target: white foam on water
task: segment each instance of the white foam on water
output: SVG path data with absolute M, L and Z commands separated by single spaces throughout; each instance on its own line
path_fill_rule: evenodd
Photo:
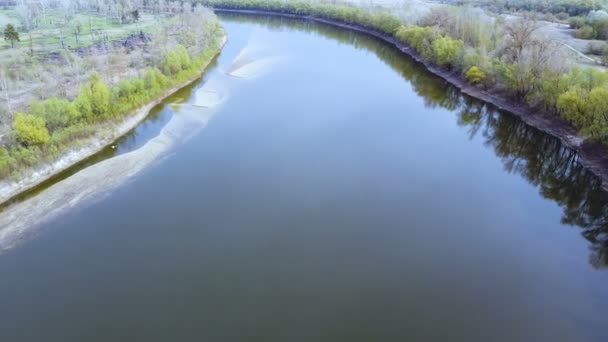
M 240 66 L 239 67 L 228 72 L 227 74 L 231 76 L 246 79 L 253 79 L 261 76 L 277 66 L 287 58 L 283 57 L 267 57 L 269 58 L 258 59 Z

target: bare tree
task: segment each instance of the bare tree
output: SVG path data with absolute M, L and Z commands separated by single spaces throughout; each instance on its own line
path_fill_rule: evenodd
M 8 110 L 9 116 L 12 115 L 12 109 L 10 91 L 9 86 L 10 88 L 10 80 L 4 68 L 0 68 L 0 92 L 1 90 Z
M 537 43 L 537 39 L 535 39 L 534 34 L 539 28 L 538 22 L 535 16 L 531 14 L 525 14 L 516 20 L 510 21 L 504 24 L 504 44 L 503 56 L 506 56 L 510 62 L 516 62 L 520 60 L 526 48 Z

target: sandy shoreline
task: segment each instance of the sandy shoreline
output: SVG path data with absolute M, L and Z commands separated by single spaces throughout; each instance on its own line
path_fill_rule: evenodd
M 237 58 L 229 70 L 241 77 L 235 77 L 229 73 L 219 72 L 212 74 L 192 95 L 193 101 L 178 104 L 180 108 L 163 127 L 157 136 L 149 140 L 142 146 L 129 152 L 99 162 L 83 169 L 46 189 L 42 193 L 10 206 L 0 213 L 0 254 L 33 236 L 50 220 L 70 209 L 83 204 L 101 200 L 113 190 L 132 180 L 138 174 L 163 160 L 184 143 L 207 126 L 210 120 L 243 82 L 251 80 L 273 68 L 281 62 L 281 58 L 271 57 L 252 58 L 246 55 L 241 59 Z M 138 117 L 132 117 L 133 123 L 137 124 Z M 143 111 L 154 104 L 150 104 L 139 110 Z
M 97 201 L 102 199 L 112 190 L 133 179 L 135 175 L 164 159 L 178 145 L 186 141 L 205 127 L 211 118 L 224 101 L 220 101 L 211 107 L 204 107 L 191 104 L 180 104 L 181 110 L 174 115 L 162 129 L 159 134 L 137 149 L 102 161 L 86 168 L 46 189 L 43 193 L 9 207 L 0 214 L 0 253 L 16 245 L 38 230 L 32 227 L 42 227 L 44 223 L 60 214 L 66 210 L 76 206 L 85 201 Z M 205 88 L 214 88 L 221 89 L 221 79 L 207 82 L 198 92 L 205 92 Z
M 205 106 L 199 103 L 200 108 L 172 118 L 162 130 L 160 134 L 138 149 L 106 160 L 84 169 L 47 189 L 44 194 L 29 199 L 25 202 L 10 207 L 0 214 L 0 251 L 9 248 L 27 233 L 28 228 L 56 215 L 63 210 L 74 206 L 83 199 L 100 197 L 109 190 L 126 181 L 149 165 L 162 159 L 173 145 L 204 127 L 212 114 L 211 110 L 201 111 Z M 217 10 L 222 11 L 260 15 L 270 15 L 311 20 L 368 34 L 395 46 L 403 52 L 422 64 L 431 72 L 460 88 L 463 93 L 494 105 L 519 117 L 529 125 L 558 138 L 568 147 L 578 152 L 583 165 L 602 179 L 605 189 L 608 181 L 608 155 L 605 148 L 599 144 L 589 143 L 577 135 L 574 129 L 562 120 L 539 113 L 535 113 L 527 106 L 510 101 L 497 94 L 481 90 L 467 83 L 459 73 L 448 72 L 426 62 L 406 45 L 385 34 L 369 30 L 363 27 L 318 18 L 271 12 L 243 10 Z M 180 85 L 169 90 L 161 97 L 140 108 L 127 119 L 106 132 L 106 136 L 95 138 L 89 146 L 68 153 L 53 164 L 34 172 L 22 182 L 0 182 L 0 204 L 22 192 L 35 186 L 104 148 L 135 127 L 146 118 L 152 108 L 177 91 L 200 78 L 198 76 Z M 222 103 L 226 98 L 229 89 L 223 89 L 222 82 L 231 82 L 240 78 L 227 78 L 229 79 L 211 80 L 211 87 L 203 92 L 200 100 L 209 104 Z M 255 75 L 256 68 L 268 68 L 264 61 L 277 59 L 268 58 L 239 65 L 238 59 L 232 64 L 241 67 L 236 69 L 236 73 L 250 73 L 249 77 Z M 224 37 L 217 52 L 202 69 L 205 70 L 221 51 L 226 41 Z
M 102 161 L 86 168 L 47 189 L 43 193 L 8 208 L 0 216 L 0 252 L 9 249 L 27 237 L 27 233 L 31 233 L 30 228 L 39 225 L 85 200 L 101 200 L 111 190 L 130 180 L 138 173 L 165 158 L 174 146 L 186 140 L 205 127 L 214 112 L 210 109 L 196 108 L 190 105 L 184 105 L 190 107 L 172 118 L 156 137 L 147 142 L 144 146 L 130 152 L 111 158 Z
M 256 15 L 265 15 L 308 20 L 322 23 L 355 31 L 372 36 L 394 46 L 402 52 L 421 64 L 430 72 L 442 78 L 459 89 L 465 94 L 493 105 L 499 109 L 506 111 L 518 117 L 526 124 L 559 139 L 565 146 L 579 154 L 580 161 L 588 170 L 601 179 L 603 188 L 608 192 L 608 149 L 600 143 L 588 141 L 581 137 L 572 126 L 560 118 L 550 114 L 537 111 L 526 104 L 509 99 L 496 92 L 483 90 L 472 85 L 459 73 L 443 69 L 425 60 L 415 51 L 410 47 L 387 34 L 369 29 L 360 25 L 344 23 L 336 20 L 331 20 L 312 16 L 300 15 L 264 10 L 250 10 L 234 9 L 217 7 L 213 9 L 217 12 L 238 13 Z
M 69 150 L 61 157 L 52 163 L 35 169 L 29 170 L 27 175 L 17 182 L 8 180 L 0 181 L 0 204 L 5 203 L 21 193 L 33 188 L 54 176 L 64 171 L 75 164 L 82 161 L 99 152 L 133 129 L 147 117 L 152 109 L 174 93 L 199 79 L 213 61 L 221 52 L 226 42 L 227 38 L 224 36 L 216 51 L 206 64 L 201 69 L 201 74 L 187 80 L 179 85 L 167 90 L 163 95 L 136 110 L 124 120 L 117 124 L 109 124 L 110 128 L 105 128 L 101 134 L 89 139 L 83 148 Z

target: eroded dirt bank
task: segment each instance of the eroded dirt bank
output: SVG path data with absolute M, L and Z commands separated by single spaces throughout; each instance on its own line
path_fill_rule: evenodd
M 572 126 L 560 118 L 550 114 L 537 111 L 525 104 L 509 99 L 498 93 L 490 90 L 482 90 L 468 83 L 464 77 L 458 72 L 452 72 L 436 66 L 425 60 L 415 51 L 405 44 L 391 36 L 356 24 L 348 24 L 335 20 L 331 20 L 312 16 L 300 15 L 262 10 L 244 10 L 216 7 L 214 11 L 219 12 L 237 13 L 255 15 L 265 15 L 308 20 L 322 23 L 359 32 L 372 36 L 396 47 L 402 52 L 421 64 L 429 71 L 457 87 L 465 94 L 491 104 L 518 117 L 527 124 L 545 133 L 556 137 L 567 147 L 577 152 L 581 163 L 594 174 L 601 179 L 603 188 L 608 192 L 608 148 L 599 143 L 588 141 L 581 137 Z

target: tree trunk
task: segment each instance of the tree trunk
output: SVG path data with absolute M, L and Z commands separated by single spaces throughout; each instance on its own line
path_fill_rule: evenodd
M 6 79 L 7 76 L 4 74 L 0 74 L 0 79 L 2 82 L 2 88 L 4 91 L 5 99 L 7 106 L 8 111 L 12 116 L 12 110 L 9 92 L 8 86 L 8 82 Z M 10 117 L 9 120 L 11 119 Z
M 33 57 L 34 52 L 33 45 L 33 40 L 31 30 L 31 28 L 28 32 L 29 40 L 30 56 L 31 57 Z

